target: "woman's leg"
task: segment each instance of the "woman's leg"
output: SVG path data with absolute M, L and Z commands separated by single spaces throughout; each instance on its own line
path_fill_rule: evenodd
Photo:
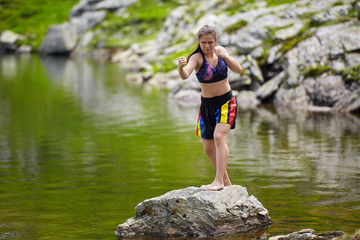
M 226 169 L 229 154 L 227 145 L 226 141 L 228 133 L 229 134 L 231 126 L 225 123 L 220 123 L 216 125 L 214 133 L 214 140 L 203 140 L 204 147 L 205 151 L 209 157 L 213 165 L 216 170 L 216 176 L 214 182 L 203 189 L 205 190 L 221 190 L 224 186 L 231 185 Z M 215 151 L 212 150 L 215 149 Z
M 215 170 L 216 170 L 216 149 L 214 139 L 202 139 L 202 141 L 204 148 L 205 153 L 206 153 L 210 160 Z M 228 176 L 228 174 L 226 170 L 225 173 L 223 180 L 224 184 L 224 186 L 230 186 L 231 184 L 231 182 Z

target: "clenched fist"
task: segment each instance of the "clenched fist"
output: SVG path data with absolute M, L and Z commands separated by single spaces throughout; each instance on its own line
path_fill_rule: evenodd
M 179 67 L 183 67 L 187 64 L 187 60 L 186 57 L 179 57 L 178 60 L 178 65 Z
M 229 55 L 229 54 L 225 48 L 221 46 L 216 46 L 215 49 L 215 54 L 220 57 L 224 59 L 230 56 Z

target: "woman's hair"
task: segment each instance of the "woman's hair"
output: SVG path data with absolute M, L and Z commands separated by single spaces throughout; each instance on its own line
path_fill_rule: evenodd
M 204 36 L 205 35 L 213 35 L 216 41 L 217 37 L 217 35 L 215 29 L 213 27 L 206 25 L 202 27 L 201 27 L 198 32 L 197 34 L 197 38 L 199 42 L 200 38 Z M 199 52 L 202 52 L 200 45 L 200 43 L 198 43 L 198 45 L 196 49 L 191 53 L 190 54 L 187 58 L 187 62 L 189 62 L 189 59 L 195 54 Z

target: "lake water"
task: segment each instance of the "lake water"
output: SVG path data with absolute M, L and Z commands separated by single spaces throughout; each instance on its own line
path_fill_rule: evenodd
M 215 173 L 203 152 L 201 141 L 194 133 L 198 109 L 180 107 L 169 97 L 167 92 L 153 88 L 126 83 L 124 73 L 118 64 L 82 59 L 72 59 L 32 56 L 1 56 L 0 61 L 0 239 L 116 239 L 114 232 L 118 224 L 133 216 L 135 206 L 143 200 L 163 194 L 171 190 L 207 184 L 212 181 Z M 295 112 L 284 109 L 263 106 L 253 110 L 239 110 L 236 129 L 231 131 L 228 141 L 230 153 L 228 170 L 232 183 L 247 187 L 249 194 L 254 195 L 269 211 L 274 222 L 264 234 L 270 236 L 285 234 L 306 228 L 312 228 L 319 232 L 339 230 L 351 234 L 360 227 L 360 117 L 353 115 Z M 244 239 L 237 235 L 221 239 Z

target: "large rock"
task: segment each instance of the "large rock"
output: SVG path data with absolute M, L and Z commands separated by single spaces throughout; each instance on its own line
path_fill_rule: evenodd
M 2 51 L 9 52 L 15 52 L 18 48 L 17 42 L 20 40 L 24 40 L 24 36 L 8 30 L 6 30 L 2 32 L 0 38 L 0 54 Z
M 135 216 L 129 219 L 124 223 L 119 225 L 116 232 L 118 239 L 129 236 L 138 235 L 149 235 L 166 237 L 175 236 L 189 236 L 193 237 L 212 236 L 238 232 L 245 233 L 266 226 L 272 222 L 268 212 L 258 200 L 253 196 L 249 196 L 245 187 L 234 185 L 219 191 L 204 191 L 200 188 L 190 187 L 183 189 L 171 191 L 161 196 L 146 200 L 137 205 L 135 209 Z
M 77 33 L 76 29 L 72 23 L 66 22 L 62 24 L 50 26 L 44 39 L 39 49 L 39 52 L 47 54 L 68 54 L 71 50 L 75 48 L 77 41 Z

